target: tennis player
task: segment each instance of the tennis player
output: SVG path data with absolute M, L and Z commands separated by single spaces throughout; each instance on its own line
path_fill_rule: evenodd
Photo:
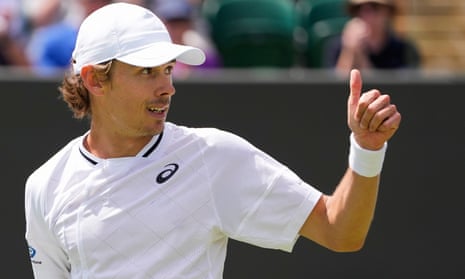
M 106 6 L 94 12 L 81 24 L 73 56 L 73 69 L 65 78 L 61 87 L 62 96 L 77 118 L 90 118 L 90 131 L 73 140 L 34 172 L 27 180 L 25 198 L 27 228 L 26 233 L 34 275 L 36 279 L 91 278 L 133 279 L 174 278 L 222 279 L 228 239 L 234 239 L 258 246 L 291 252 L 297 239 L 302 236 L 335 251 L 356 251 L 363 246 L 375 209 L 379 180 L 387 143 L 399 127 L 401 116 L 388 97 L 375 89 L 361 94 L 362 82 L 360 73 L 356 70 L 351 72 L 348 102 L 348 124 L 351 130 L 348 168 L 333 194 L 327 195 L 303 181 L 291 170 L 239 136 L 213 128 L 194 128 L 177 125 L 166 121 L 174 90 L 171 73 L 177 62 L 199 66 L 205 59 L 203 52 L 193 47 L 173 44 L 165 27 L 156 15 L 144 8 L 132 4 L 118 3 Z

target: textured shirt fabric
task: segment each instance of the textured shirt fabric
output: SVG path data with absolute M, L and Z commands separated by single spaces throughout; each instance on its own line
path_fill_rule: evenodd
M 34 274 L 36 279 L 81 278 L 143 279 L 156 278 L 222 278 L 228 238 L 267 248 L 291 251 L 298 237 L 299 230 L 321 196 L 321 192 L 304 182 L 292 171 L 242 138 L 227 132 L 211 128 L 189 128 L 166 122 L 163 133 L 156 136 L 135 157 L 101 159 L 90 154 L 83 146 L 84 135 L 73 140 L 30 176 L 26 184 L 26 238 L 28 242 Z

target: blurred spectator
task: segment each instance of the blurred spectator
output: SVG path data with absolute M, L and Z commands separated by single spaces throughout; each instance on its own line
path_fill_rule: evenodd
M 148 6 L 148 2 L 152 1 L 150 0 L 115 0 L 112 2 L 123 2 L 131 4 L 133 4 L 145 7 L 147 8 Z M 151 0 L 153 1 L 155 0 Z
M 390 69 L 417 68 L 420 64 L 420 55 L 415 45 L 406 39 L 399 36 L 392 28 L 393 19 L 397 10 L 393 0 L 348 0 L 347 7 L 351 18 L 346 25 L 341 36 L 328 44 L 328 48 L 325 56 L 326 60 L 326 65 L 332 67 L 344 73 L 349 71 L 353 68 L 366 69 Z
M 195 24 L 195 15 L 193 6 L 186 0 L 73 0 L 66 3 L 55 0 L 40 0 L 44 5 L 34 13 L 29 14 L 30 21 L 35 29 L 28 44 L 27 53 L 35 72 L 40 75 L 45 76 L 60 74 L 69 67 L 79 25 L 86 16 L 95 10 L 107 4 L 115 2 L 125 2 L 148 7 L 158 14 L 164 21 L 171 35 L 173 42 L 192 45 L 203 49 L 207 55 L 207 59 L 203 67 L 215 67 L 219 65 L 218 58 L 215 50 L 209 40 L 196 31 Z M 187 75 L 191 69 L 179 63 L 176 68 L 175 73 L 178 77 Z M 47 22 L 43 19 L 45 14 L 51 19 Z
M 23 67 L 28 66 L 29 63 L 25 54 L 24 47 L 24 38 L 22 33 L 23 27 L 23 20 L 21 16 L 21 9 L 19 1 L 15 0 L 0 0 L 0 66 L 18 66 Z
M 112 2 L 111 0 L 75 0 L 73 4 L 69 6 L 68 16 L 64 16 L 62 20 L 37 28 L 34 32 L 28 44 L 27 53 L 34 70 L 37 74 L 45 76 L 50 75 L 60 74 L 69 67 L 71 60 L 72 52 L 74 48 L 78 28 L 83 19 L 89 14 L 95 10 L 103 6 Z
M 34 29 L 54 23 L 62 19 L 67 6 L 71 0 L 21 0 L 21 5 L 22 13 L 26 16 L 29 31 L 34 30 Z
M 190 45 L 202 49 L 206 55 L 206 60 L 204 64 L 200 66 L 195 66 L 196 70 L 203 68 L 215 68 L 221 66 L 220 59 L 215 47 L 208 36 L 204 36 L 203 32 L 195 25 L 197 24 L 196 11 L 194 4 L 188 0 L 156 0 L 148 7 L 163 20 L 170 34 L 171 38 L 174 43 Z M 187 76 L 190 72 L 190 66 L 178 63 L 175 68 L 174 76 L 181 77 Z

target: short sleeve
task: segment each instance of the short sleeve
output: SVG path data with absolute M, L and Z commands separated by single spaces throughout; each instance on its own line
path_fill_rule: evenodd
M 239 137 L 227 133 L 222 135 L 222 139 L 215 142 L 214 153 L 209 155 L 214 163 L 210 165 L 211 175 L 212 191 L 218 216 L 223 231 L 231 238 L 261 247 L 291 251 L 298 237 L 298 232 L 320 198 L 321 192 L 303 181 L 292 171 L 287 167 Z
M 26 227 L 26 239 L 29 246 L 29 252 L 35 279 L 60 279 L 69 278 L 69 266 L 66 255 L 61 246 L 50 230 L 45 219 L 45 202 L 42 198 L 37 184 L 31 181 L 34 179 L 29 178 L 26 184 L 25 201 Z

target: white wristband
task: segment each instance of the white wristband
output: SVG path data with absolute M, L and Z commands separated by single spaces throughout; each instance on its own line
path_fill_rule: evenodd
M 381 172 L 383 165 L 385 154 L 387 147 L 387 143 L 380 149 L 375 151 L 362 148 L 356 141 L 353 134 L 351 134 L 350 138 L 349 167 L 358 174 L 362 176 L 369 177 L 373 177 L 379 175 Z

